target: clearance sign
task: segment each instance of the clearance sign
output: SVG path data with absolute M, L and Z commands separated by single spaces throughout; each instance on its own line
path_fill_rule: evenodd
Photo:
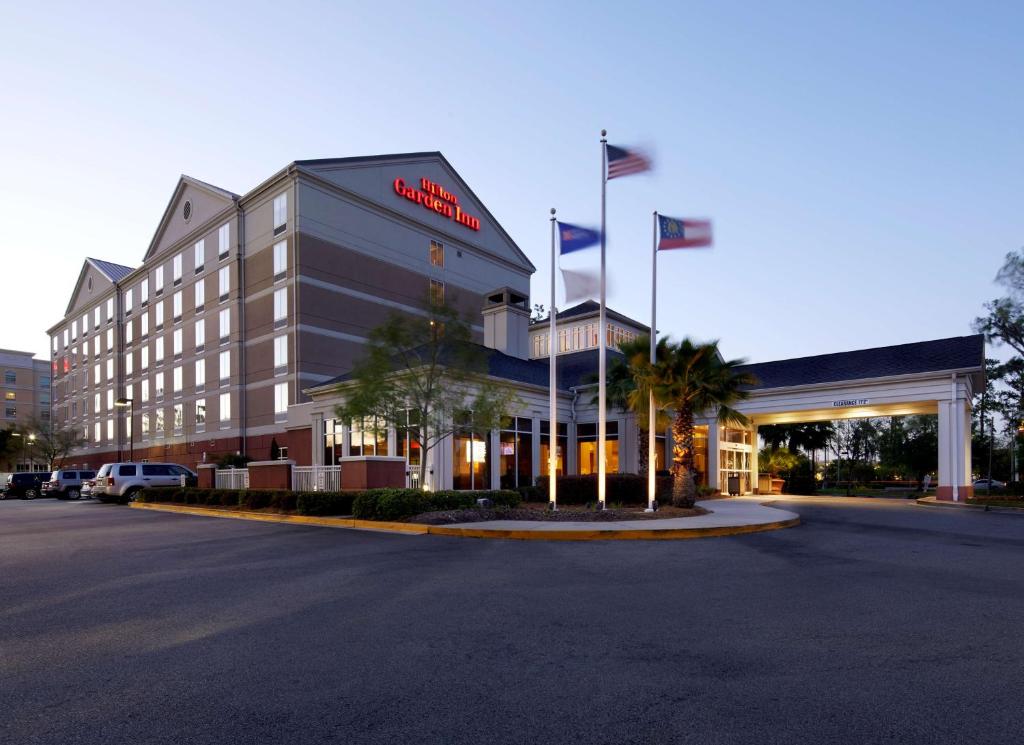
M 392 183 L 395 193 L 436 213 L 444 216 L 466 227 L 476 231 L 480 231 L 480 220 L 462 211 L 456 196 L 448 191 L 443 187 L 425 178 L 420 179 L 418 188 L 408 185 L 400 176 Z

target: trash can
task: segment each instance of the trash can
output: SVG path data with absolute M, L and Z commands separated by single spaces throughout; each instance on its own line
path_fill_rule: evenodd
M 729 496 L 738 496 L 740 492 L 740 479 L 738 474 L 730 474 L 727 478 L 727 491 Z

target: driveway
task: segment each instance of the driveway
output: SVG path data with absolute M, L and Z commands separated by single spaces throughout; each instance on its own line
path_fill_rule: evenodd
M 161 514 L 90 502 L 0 502 L 0 741 L 7 743 L 559 743 L 1011 743 L 1024 739 L 1024 517 L 926 508 L 900 501 L 781 499 L 778 504 L 803 516 L 801 527 L 769 533 L 675 542 L 548 543 L 394 535 Z

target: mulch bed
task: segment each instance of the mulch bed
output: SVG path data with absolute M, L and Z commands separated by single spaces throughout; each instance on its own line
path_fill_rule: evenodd
M 608 522 L 630 520 L 648 520 L 698 516 L 707 512 L 703 508 L 696 507 L 687 509 L 672 507 L 664 507 L 653 513 L 645 513 L 642 507 L 611 509 L 599 512 L 595 510 L 577 506 L 560 507 L 556 512 L 549 511 L 546 505 L 538 504 L 524 504 L 517 508 L 471 509 L 442 511 L 426 513 L 410 518 L 405 522 L 433 525 L 501 520 L 566 522 Z

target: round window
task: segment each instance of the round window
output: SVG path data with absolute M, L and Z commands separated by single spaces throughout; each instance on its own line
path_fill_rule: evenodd
M 183 217 L 186 222 L 190 220 L 192 212 L 192 206 L 190 200 L 186 200 L 183 206 Z

